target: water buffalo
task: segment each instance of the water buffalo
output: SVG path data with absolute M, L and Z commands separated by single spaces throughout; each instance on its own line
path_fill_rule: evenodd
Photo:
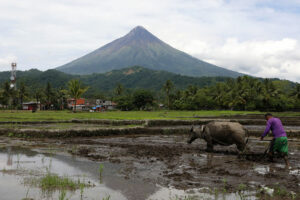
M 199 138 L 204 139 L 207 143 L 207 151 L 213 151 L 213 145 L 219 144 L 218 145 L 228 146 L 234 144 L 236 144 L 238 150 L 242 152 L 245 150 L 246 144 L 245 138 L 247 133 L 247 129 L 246 131 L 241 124 L 234 122 L 211 122 L 206 125 L 204 125 L 197 127 L 196 128 L 192 127 L 191 132 L 190 139 L 189 137 L 188 143 L 191 144 L 195 139 Z

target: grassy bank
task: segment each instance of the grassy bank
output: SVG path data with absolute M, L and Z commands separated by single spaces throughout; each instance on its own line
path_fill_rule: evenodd
M 45 121 L 60 120 L 83 119 L 103 119 L 126 120 L 132 120 L 155 119 L 177 119 L 181 118 L 192 119 L 195 117 L 201 117 L 208 116 L 212 117 L 214 116 L 235 115 L 258 114 L 263 114 L 262 112 L 254 111 L 116 111 L 104 112 L 96 113 L 82 112 L 73 113 L 69 111 L 39 111 L 35 113 L 31 113 L 30 111 L 6 111 L 2 110 L 0 113 L 0 121 Z M 275 113 L 279 116 L 300 116 L 300 112 L 284 112 L 282 113 Z

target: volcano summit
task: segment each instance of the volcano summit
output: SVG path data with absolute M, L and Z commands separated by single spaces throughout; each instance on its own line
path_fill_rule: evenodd
M 200 60 L 172 47 L 159 39 L 144 28 L 140 26 L 137 26 L 126 35 L 109 43 L 98 49 L 88 54 L 62 66 L 56 69 L 60 71 L 72 74 L 83 74 L 102 73 L 117 69 L 120 69 L 132 66 L 141 66 L 155 70 L 162 70 L 184 75 L 200 77 L 203 76 L 218 76 L 237 77 L 243 74 L 216 66 Z

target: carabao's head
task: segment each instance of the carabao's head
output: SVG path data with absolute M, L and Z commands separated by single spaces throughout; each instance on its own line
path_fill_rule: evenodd
M 273 117 L 271 113 L 266 113 L 265 116 L 265 118 L 267 121 Z
M 200 138 L 205 129 L 205 125 L 203 125 L 199 127 L 194 127 L 193 125 L 190 131 L 189 139 L 188 139 L 187 143 L 190 144 L 195 140 L 198 138 Z

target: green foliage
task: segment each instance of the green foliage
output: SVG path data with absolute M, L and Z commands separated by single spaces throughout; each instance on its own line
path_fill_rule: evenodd
M 104 166 L 101 162 L 101 164 L 99 164 L 99 178 L 101 184 L 102 182 L 102 175 L 104 167 Z
M 78 112 L 76 115 L 76 119 L 85 119 L 83 120 L 92 119 L 97 119 L 120 120 L 132 120 L 155 119 L 176 119 L 180 118 L 191 119 L 198 119 L 194 116 L 205 116 L 203 117 L 212 116 L 226 116 L 235 115 L 258 114 L 265 114 L 265 112 L 253 111 L 242 111 L 220 110 L 208 110 L 186 111 L 169 111 L 162 110 L 158 111 L 150 111 L 152 112 L 144 111 L 129 111 L 131 112 L 116 111 L 96 113 L 84 112 Z M 70 120 L 74 119 L 74 114 L 69 111 L 41 111 L 33 114 L 27 111 L 18 111 L 10 112 L 12 111 L 0 110 L 0 121 L 16 121 L 20 122 L 31 121 L 49 121 Z M 275 112 L 274 115 L 279 117 L 282 116 L 300 116 L 300 112 Z
M 173 105 L 173 109 L 186 110 L 211 109 L 247 110 L 276 111 L 293 110 L 299 108 L 297 91 L 298 86 L 294 87 L 290 82 L 282 81 L 274 81 L 267 79 L 262 80 L 246 76 L 236 78 L 235 80 L 231 79 L 213 86 L 204 88 L 196 88 L 192 86 L 181 92 L 176 98 Z
M 115 89 L 115 92 L 117 96 L 123 95 L 122 94 L 124 90 L 124 88 L 122 84 L 118 83 Z
M 260 79 L 247 76 L 239 77 L 236 79 L 220 77 L 206 77 L 196 78 L 183 76 L 162 71 L 156 71 L 136 66 L 120 70 L 116 70 L 103 74 L 96 74 L 79 76 L 77 75 L 70 75 L 54 70 L 49 70 L 45 72 L 41 72 L 37 70 L 33 70 L 22 72 L 18 72 L 18 90 L 12 90 L 7 80 L 9 77 L 9 72 L 0 72 L 0 83 L 3 83 L 0 92 L 0 102 L 4 108 L 15 108 L 25 100 L 31 100 L 40 101 L 45 109 L 62 109 L 66 108 L 67 98 L 70 96 L 76 99 L 81 97 L 101 99 L 111 99 L 117 103 L 118 110 L 151 110 L 155 109 L 157 104 L 164 103 L 168 109 L 181 110 L 209 110 L 213 109 L 224 110 L 244 110 L 277 111 L 300 110 L 300 84 L 287 81 L 283 81 L 275 79 Z M 83 85 L 89 86 L 89 91 Z
M 28 71 L 18 71 L 17 74 L 18 78 L 17 81 L 17 85 L 22 82 L 28 87 L 29 96 L 33 97 L 37 90 L 41 88 L 46 88 L 48 82 L 50 83 L 53 90 L 61 87 L 65 88 L 69 81 L 73 79 L 80 80 L 84 85 L 89 86 L 89 90 L 83 95 L 86 97 L 93 97 L 99 93 L 101 97 L 105 91 L 105 96 L 112 96 L 117 83 L 123 87 L 122 95 L 124 95 L 126 88 L 135 90 L 142 88 L 158 92 L 160 91 L 166 80 L 170 80 L 174 84 L 174 88 L 183 89 L 190 85 L 195 85 L 201 87 L 213 85 L 217 82 L 222 82 L 231 78 L 221 77 L 192 77 L 184 76 L 164 71 L 156 71 L 141 67 L 136 66 L 119 70 L 115 70 L 102 74 L 81 75 L 83 76 L 66 74 L 62 72 L 54 70 L 48 70 L 44 72 L 33 69 Z M 8 81 L 10 76 L 9 72 L 0 72 L 0 84 L 3 84 Z M 8 84 L 9 89 L 9 81 Z
M 14 133 L 10 132 L 9 134 L 8 132 L 8 137 L 13 137 L 14 135 Z
M 288 191 L 284 188 L 279 186 L 280 185 L 275 185 L 274 188 L 274 195 L 277 196 L 282 196 L 280 197 L 288 196 L 289 195 Z
M 109 195 L 106 197 L 102 198 L 102 200 L 110 200 L 110 195 Z
M 149 91 L 142 89 L 138 89 L 140 90 L 135 91 L 133 95 L 133 103 L 138 110 L 145 110 L 152 109 L 152 108 L 154 104 L 154 98 L 153 94 Z
M 135 107 L 133 103 L 133 99 L 131 95 L 126 95 L 118 97 L 117 97 L 114 99 L 117 104 L 117 108 L 123 111 L 126 111 L 133 110 Z
M 19 98 L 21 106 L 24 100 L 27 96 L 28 95 L 27 88 L 24 83 L 25 82 L 21 82 L 19 89 Z
M 78 179 L 78 181 L 75 181 L 67 177 L 61 177 L 55 174 L 47 173 L 40 181 L 40 187 L 45 190 L 54 189 L 70 189 L 72 190 L 79 189 L 82 184 L 85 185 L 85 183 L 81 183 Z
M 66 197 L 66 190 L 61 190 L 59 194 L 59 195 L 58 199 L 61 200 L 67 200 Z
M 103 170 L 104 169 L 104 165 L 103 164 L 99 164 L 99 175 L 102 176 Z
M 171 102 L 171 96 L 170 98 L 171 94 L 172 90 L 173 90 L 174 86 L 173 82 L 171 80 L 167 80 L 163 87 L 164 92 L 166 93 L 167 101 L 168 108 L 170 108 Z
M 87 91 L 88 87 L 82 87 L 81 82 L 79 80 L 73 79 L 75 80 L 70 80 L 68 83 L 68 92 L 71 97 L 75 99 L 75 104 L 74 109 L 76 112 L 76 103 L 77 99 L 78 99 Z

